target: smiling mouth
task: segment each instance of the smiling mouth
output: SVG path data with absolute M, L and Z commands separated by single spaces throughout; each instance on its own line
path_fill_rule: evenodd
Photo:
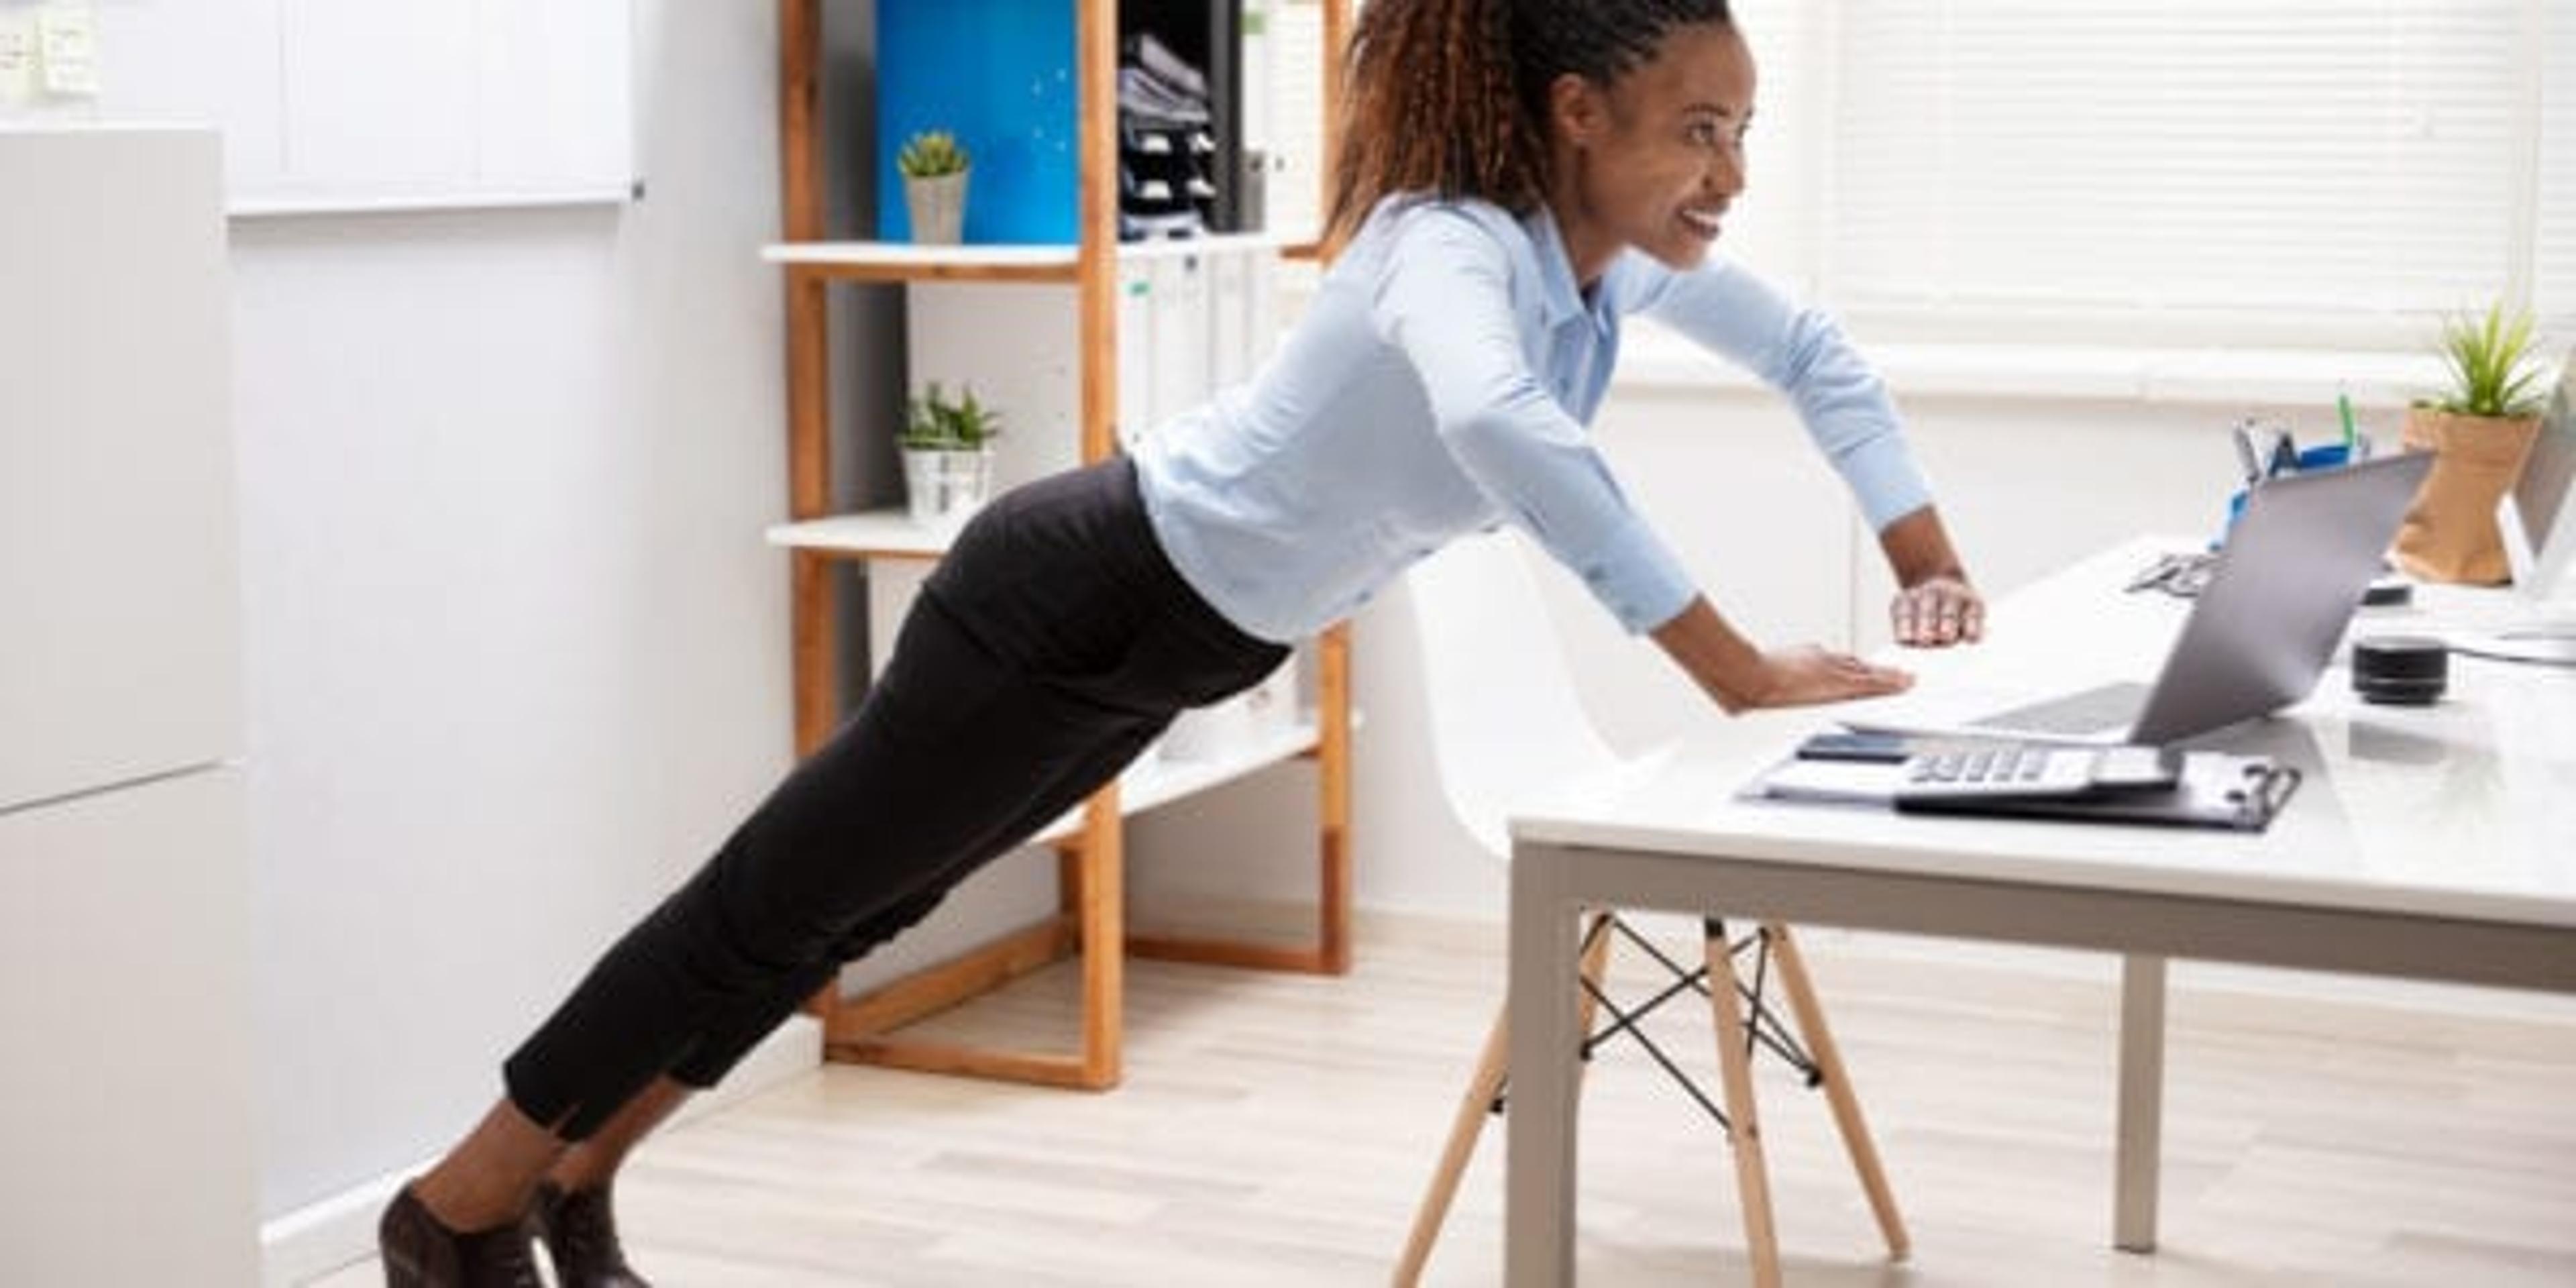
M 1683 210 L 1680 218 L 1703 237 L 1713 239 L 1720 235 L 1722 211 Z

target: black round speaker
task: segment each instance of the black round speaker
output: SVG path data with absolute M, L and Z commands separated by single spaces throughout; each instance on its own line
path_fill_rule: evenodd
M 2439 699 L 2447 689 L 2447 646 L 2439 640 L 2417 636 L 2382 636 L 2357 640 L 2353 646 L 2353 681 L 2356 692 L 2366 701 L 2399 705 L 2428 705 Z

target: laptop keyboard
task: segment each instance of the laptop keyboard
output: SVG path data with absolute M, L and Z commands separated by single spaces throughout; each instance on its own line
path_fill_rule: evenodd
M 2141 713 L 2149 690 L 2147 685 L 2131 682 L 2115 682 L 2061 697 L 2010 710 L 1973 722 L 1980 726 L 2048 734 L 2081 735 L 2125 728 Z

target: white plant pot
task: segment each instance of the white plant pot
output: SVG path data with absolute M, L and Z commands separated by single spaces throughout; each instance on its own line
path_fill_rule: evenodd
M 909 520 L 925 527 L 952 530 L 962 524 L 989 499 L 994 455 L 990 449 L 962 450 L 930 450 L 906 448 L 902 450 Z
M 913 243 L 929 245 L 954 245 L 962 243 L 965 206 L 970 170 L 950 175 L 927 178 L 905 178 L 904 185 Z

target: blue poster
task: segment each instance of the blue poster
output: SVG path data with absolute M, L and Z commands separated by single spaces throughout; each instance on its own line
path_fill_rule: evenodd
M 882 0 L 878 12 L 878 139 L 880 179 L 878 235 L 887 241 L 909 241 L 910 221 L 895 160 L 904 142 L 919 131 L 944 130 L 953 134 L 971 157 L 963 240 L 970 244 L 1028 243 L 1069 244 L 1078 240 L 1078 160 L 1075 70 L 1076 4 L 1071 0 Z

